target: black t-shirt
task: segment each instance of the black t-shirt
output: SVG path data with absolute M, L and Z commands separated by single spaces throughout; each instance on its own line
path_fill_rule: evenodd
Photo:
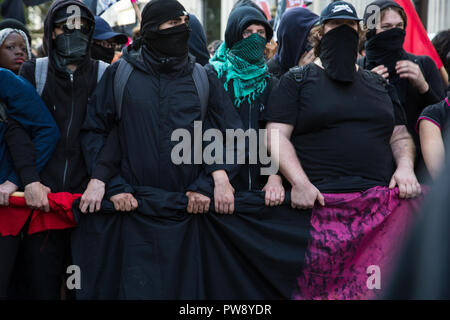
M 427 120 L 433 123 L 439 127 L 442 133 L 442 137 L 446 137 L 446 135 L 450 132 L 449 127 L 450 129 L 450 123 L 449 119 L 450 115 L 450 102 L 447 97 L 445 100 L 439 103 L 426 107 L 422 112 L 417 122 L 417 129 L 419 128 L 419 124 L 421 120 Z
M 320 67 L 313 63 L 306 67 L 303 78 L 300 82 L 296 81 L 294 73 L 290 71 L 281 78 L 279 85 L 273 92 L 269 100 L 267 113 L 265 117 L 267 121 L 291 124 L 294 128 L 291 139 L 302 166 L 309 179 L 321 192 L 336 193 L 364 191 L 376 186 L 387 186 L 395 168 L 390 142 L 395 125 L 406 125 L 405 114 L 399 102 L 394 89 L 379 76 L 359 68 L 354 83 L 346 84 L 332 80 Z

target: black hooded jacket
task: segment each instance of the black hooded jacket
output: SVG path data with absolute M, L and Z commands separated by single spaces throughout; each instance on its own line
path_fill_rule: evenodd
M 171 63 L 171 71 L 160 72 L 164 63 L 151 55 L 144 47 L 125 49 L 122 58 L 133 66 L 133 71 L 125 86 L 122 113 L 118 118 L 114 96 L 114 84 L 119 62 L 112 65 L 106 70 L 102 80 L 92 97 L 83 129 L 82 143 L 86 160 L 94 178 L 107 182 L 107 198 L 120 193 L 133 193 L 138 186 L 148 186 L 174 192 L 196 191 L 211 196 L 213 191 L 213 182 L 210 173 L 216 170 L 226 170 L 231 180 L 239 169 L 239 165 L 215 164 L 208 165 L 182 164 L 176 165 L 172 158 L 172 150 L 181 140 L 171 141 L 172 134 L 178 129 L 184 129 L 191 134 L 191 146 L 194 142 L 194 121 L 200 121 L 201 115 L 200 100 L 192 76 L 195 60 L 193 56 Z M 208 110 L 203 125 L 203 131 L 212 128 L 218 129 L 223 133 L 228 129 L 242 128 L 242 124 L 231 103 L 228 99 L 222 85 L 213 72 L 207 72 L 210 86 Z M 119 168 L 116 172 L 111 164 L 118 159 Z
M 97 84 L 97 78 L 98 62 L 91 59 L 89 51 L 84 61 L 72 75 L 67 71 L 58 69 L 52 58 L 49 53 L 49 64 L 47 79 L 42 95 L 43 100 L 53 116 L 61 132 L 61 136 L 53 155 L 41 174 L 41 182 L 51 188 L 52 192 L 61 192 L 82 193 L 87 185 L 88 177 L 86 166 L 82 155 L 79 135 L 81 127 L 85 117 L 88 99 L 93 92 Z M 45 20 L 44 29 L 44 48 L 50 53 L 54 50 L 52 37 L 54 16 L 57 11 L 72 5 L 80 6 L 94 19 L 92 15 L 82 2 L 74 0 L 57 0 L 52 3 Z M 32 60 L 24 63 L 19 74 L 36 86 L 35 73 L 36 61 Z M 91 38 L 93 34 L 92 27 Z
M 207 47 L 207 42 L 205 33 L 204 29 L 202 25 L 195 15 L 189 14 L 190 19 L 189 24 L 192 30 L 190 35 L 189 42 L 189 50 L 191 54 L 195 56 L 196 60 L 199 64 L 204 65 L 208 64 L 209 58 L 210 58 L 209 53 Z
M 250 25 L 254 23 L 265 26 L 267 42 L 272 38 L 273 32 L 271 27 L 262 13 L 250 6 L 241 5 L 236 7 L 230 15 L 225 34 L 226 47 L 230 48 L 236 43 L 241 40 L 243 31 Z M 266 126 L 261 122 L 262 116 L 267 105 L 270 94 L 272 90 L 278 83 L 278 79 L 270 77 L 268 80 L 267 86 L 263 93 L 257 95 L 255 99 L 250 104 L 246 99 L 241 103 L 239 107 L 235 107 L 243 123 L 244 130 L 253 129 L 257 130 Z M 262 176 L 260 172 L 261 163 L 250 165 L 247 160 L 245 165 L 242 166 L 236 178 L 232 180 L 232 184 L 236 191 L 261 190 L 267 182 L 267 176 Z M 232 80 L 228 85 L 228 96 L 231 102 L 235 101 Z M 223 85 L 226 81 L 226 73 L 225 72 L 221 79 Z M 208 64 L 207 69 L 214 70 L 212 66 Z
M 308 37 L 311 29 L 319 19 L 319 17 L 308 9 L 299 7 L 300 8 L 293 8 L 285 12 L 282 17 L 277 32 L 278 52 L 268 63 L 270 73 L 279 78 L 293 67 L 297 66 L 300 59 L 305 52 L 309 50 Z

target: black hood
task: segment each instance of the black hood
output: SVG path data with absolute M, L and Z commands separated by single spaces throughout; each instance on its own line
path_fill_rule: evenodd
M 52 3 L 49 9 L 46 17 L 44 23 L 44 28 L 43 45 L 44 51 L 49 54 L 49 59 L 52 60 L 50 52 L 53 50 L 53 41 L 52 36 L 53 28 L 55 17 L 56 12 L 60 10 L 69 6 L 74 5 L 80 7 L 83 12 L 82 15 L 87 15 L 92 21 L 93 26 L 91 32 L 89 36 L 91 42 L 92 42 L 95 24 L 94 16 L 88 8 L 83 2 L 76 0 L 57 0 Z M 90 49 L 89 49 L 85 59 L 88 60 L 90 59 Z
M 275 58 L 282 68 L 284 72 L 297 65 L 302 55 L 307 51 L 308 37 L 311 29 L 319 19 L 319 17 L 308 9 L 299 7 L 300 8 L 293 8 L 285 12 L 282 16 L 277 32 L 278 50 Z
M 189 24 L 192 30 L 189 40 L 189 49 L 190 53 L 196 57 L 198 63 L 202 65 L 206 65 L 209 60 L 209 53 L 207 49 L 207 42 L 205 32 L 203 27 L 200 22 L 195 15 L 189 14 L 190 19 Z
M 249 25 L 254 24 L 260 24 L 264 26 L 266 30 L 266 38 L 268 43 L 272 38 L 273 34 L 273 30 L 271 26 L 268 22 L 264 14 L 260 11 L 251 6 L 247 6 L 243 5 L 238 7 L 232 11 L 229 17 L 225 33 L 225 40 L 227 48 L 232 48 L 234 44 L 242 40 L 242 33 Z

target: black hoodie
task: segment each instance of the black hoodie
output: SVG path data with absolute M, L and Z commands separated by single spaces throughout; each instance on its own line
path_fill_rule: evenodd
M 50 54 L 49 55 L 49 66 L 46 84 L 42 94 L 42 98 L 52 114 L 59 127 L 61 134 L 60 139 L 53 155 L 41 174 L 42 182 L 51 188 L 52 192 L 61 192 L 82 193 L 87 185 L 88 176 L 84 159 L 82 155 L 79 135 L 81 126 L 85 117 L 88 99 L 96 87 L 97 81 L 98 62 L 91 59 L 89 53 L 73 74 L 57 68 Z M 55 0 L 49 9 L 44 26 L 44 47 L 49 53 L 54 50 L 52 37 L 54 16 L 57 11 L 71 5 L 77 5 L 87 12 L 94 21 L 93 15 L 82 2 L 74 0 Z M 19 74 L 36 86 L 35 69 L 36 63 L 34 59 L 23 64 Z M 91 40 L 93 35 L 92 27 Z
M 107 198 L 120 193 L 134 193 L 136 186 L 149 186 L 168 191 L 180 192 L 193 191 L 201 192 L 212 196 L 213 185 L 210 173 L 216 170 L 226 170 L 231 180 L 238 172 L 239 166 L 235 164 L 213 164 L 205 166 L 189 164 L 174 164 L 171 157 L 172 149 L 179 143 L 170 139 L 176 129 L 186 129 L 194 139 L 194 122 L 201 119 L 200 100 L 192 76 L 195 60 L 193 56 L 171 63 L 172 70 L 168 72 L 160 72 L 166 62 L 157 61 L 144 47 L 138 48 L 125 48 L 122 58 L 132 65 L 134 70 L 127 82 L 124 91 L 122 111 L 119 122 L 116 110 L 113 89 L 119 63 L 115 63 L 106 70 L 102 80 L 91 99 L 83 128 L 82 143 L 85 157 L 93 177 L 107 183 L 106 194 Z M 207 71 L 210 86 L 208 107 L 202 130 L 217 128 L 225 135 L 225 130 L 242 128 L 242 124 L 230 101 L 227 97 L 222 84 L 212 71 Z M 111 132 L 116 133 L 116 138 L 111 139 Z
M 225 33 L 225 41 L 228 48 L 232 48 L 234 44 L 242 40 L 242 35 L 244 30 L 253 23 L 263 25 L 266 30 L 266 38 L 269 42 L 273 35 L 273 31 L 264 14 L 250 5 L 246 5 L 244 0 L 236 4 L 229 17 Z M 243 101 L 239 108 L 235 108 L 241 119 L 245 130 L 251 129 L 258 130 L 266 125 L 261 120 L 265 111 L 271 91 L 279 83 L 276 78 L 270 77 L 266 88 L 261 94 L 257 94 L 254 100 L 250 104 L 247 100 Z M 267 176 L 261 175 L 261 164 L 248 164 L 248 160 L 245 165 L 242 165 L 238 174 L 231 182 L 236 191 L 261 190 L 267 182 Z M 228 90 L 228 95 L 231 101 L 235 101 L 234 90 Z M 220 80 L 224 84 L 226 80 L 226 74 L 224 74 Z M 207 69 L 215 72 L 212 65 L 207 65 Z M 229 88 L 234 88 L 230 82 Z

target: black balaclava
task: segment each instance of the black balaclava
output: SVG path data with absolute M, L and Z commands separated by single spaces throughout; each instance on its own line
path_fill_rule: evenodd
M 187 56 L 188 52 L 188 43 L 190 32 L 191 31 L 188 25 L 184 24 L 171 28 L 163 30 L 159 30 L 159 26 L 165 22 L 181 16 L 188 15 L 184 7 L 177 0 L 151 0 L 145 7 L 142 13 L 142 23 L 141 32 L 143 41 L 146 46 L 152 53 L 161 58 L 168 57 L 180 57 Z
M 346 83 L 352 83 L 354 80 L 356 72 L 356 65 L 359 39 L 358 32 L 346 25 L 343 25 L 329 31 L 322 37 L 320 59 L 327 75 L 334 80 Z
M 405 52 L 403 46 L 406 34 L 405 30 L 398 28 L 394 28 L 389 30 L 379 33 L 366 42 L 365 46 L 366 50 L 367 68 L 370 70 L 380 65 L 384 65 L 388 70 L 390 77 L 395 76 L 396 72 L 396 65 L 397 61 L 401 60 Z
M 107 48 L 102 46 L 95 43 L 91 46 L 91 55 L 92 59 L 96 60 L 100 60 L 110 64 L 114 58 L 115 54 L 115 49 L 113 48 Z

